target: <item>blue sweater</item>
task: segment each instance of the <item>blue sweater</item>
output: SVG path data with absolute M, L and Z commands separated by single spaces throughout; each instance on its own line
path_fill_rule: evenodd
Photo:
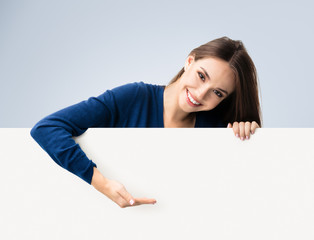
M 93 176 L 93 166 L 97 167 L 95 163 L 89 159 L 72 137 L 82 135 L 88 128 L 105 127 L 164 127 L 163 118 L 163 100 L 164 86 L 154 85 L 141 82 L 137 83 L 131 83 L 106 91 L 97 97 L 91 97 L 86 100 L 65 108 L 45 117 L 37 123 L 31 130 L 31 135 L 36 141 L 49 155 L 57 164 L 71 172 L 90 184 Z M 221 121 L 218 113 L 213 110 L 206 112 L 197 112 L 195 127 L 227 127 L 226 123 Z

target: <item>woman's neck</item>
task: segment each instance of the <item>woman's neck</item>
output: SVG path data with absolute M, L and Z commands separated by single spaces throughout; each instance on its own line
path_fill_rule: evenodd
M 164 94 L 164 101 L 163 105 L 164 105 L 163 111 L 164 127 L 194 127 L 195 125 L 195 113 L 189 113 L 182 111 L 182 110 L 179 106 L 179 93 L 178 84 L 179 80 L 176 81 L 176 82 L 172 84 L 165 87 Z

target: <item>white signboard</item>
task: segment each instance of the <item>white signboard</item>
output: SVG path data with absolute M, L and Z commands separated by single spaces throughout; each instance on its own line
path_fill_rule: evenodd
M 156 198 L 157 204 L 124 208 L 120 207 L 81 179 L 56 164 L 49 156 L 30 136 L 30 129 L 0 129 L 0 157 L 1 161 L 0 176 L 1 192 L 0 203 L 0 239 L 106 239 L 119 240 L 204 239 L 218 240 L 223 239 L 260 240 L 283 239 L 314 239 L 314 129 L 258 129 L 250 140 L 241 141 L 233 135 L 232 129 L 90 129 L 82 135 L 75 139 L 90 159 L 94 161 L 104 176 L 121 182 L 134 197 Z

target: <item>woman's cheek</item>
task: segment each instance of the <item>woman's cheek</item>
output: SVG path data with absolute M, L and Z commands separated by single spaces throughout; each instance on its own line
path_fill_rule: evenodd
M 206 107 L 207 105 L 207 109 L 208 111 L 213 109 L 217 107 L 220 102 L 221 101 L 218 101 L 214 99 L 208 99 L 207 102 Z

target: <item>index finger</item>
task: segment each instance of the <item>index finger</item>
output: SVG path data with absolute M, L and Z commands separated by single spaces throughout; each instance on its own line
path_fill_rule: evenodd
M 156 202 L 156 200 L 155 199 L 143 198 L 134 198 L 135 202 L 134 205 L 149 204 L 155 204 Z

